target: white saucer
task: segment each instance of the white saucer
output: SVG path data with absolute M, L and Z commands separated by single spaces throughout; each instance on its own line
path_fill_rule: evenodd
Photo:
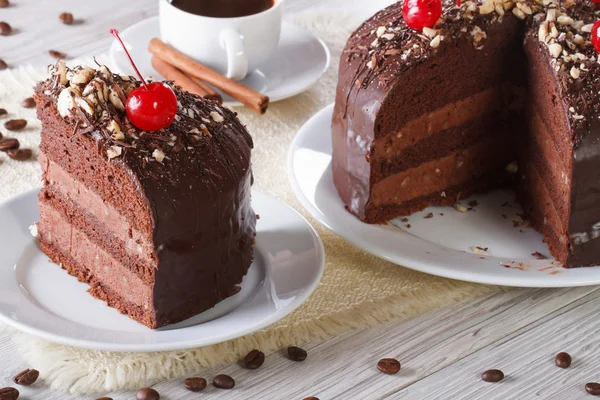
M 18 329 L 53 342 L 91 349 L 117 351 L 163 351 L 199 347 L 226 341 L 260 330 L 283 318 L 303 303 L 315 289 L 322 275 L 324 264 L 323 246 L 317 234 L 305 219 L 281 202 L 258 192 L 253 191 L 253 208 L 259 216 L 255 260 L 243 282 L 241 292 L 218 304 L 215 308 L 183 322 L 154 331 L 139 324 L 86 293 L 88 287 L 51 262 L 39 249 L 37 243 L 30 234 L 28 227 L 39 218 L 37 203 L 37 190 L 31 190 L 0 205 L 0 319 Z
M 552 259 L 539 260 L 531 254 L 536 252 L 551 257 L 547 247 L 542 241 L 542 236 L 531 228 L 513 227 L 513 221 L 521 210 L 514 202 L 514 194 L 507 191 L 498 191 L 461 201 L 467 208 L 469 201 L 476 199 L 479 203 L 473 210 L 462 214 L 451 207 L 432 207 L 414 214 L 405 223 L 398 219 L 387 225 L 370 225 L 364 223 L 346 211 L 333 183 L 331 167 L 331 123 L 333 106 L 330 105 L 318 113 L 304 125 L 291 145 L 288 158 L 288 170 L 292 186 L 299 200 L 311 215 L 333 232 L 366 251 L 394 263 L 423 272 L 450 278 L 481 283 L 527 287 L 560 287 L 594 285 L 600 284 L 600 267 L 565 269 Z M 473 254 L 473 246 L 488 248 L 489 255 Z M 425 218 L 431 212 L 434 218 Z M 509 206 L 503 204 L 508 201 Z
M 271 102 L 282 100 L 298 94 L 306 90 L 321 78 L 328 68 L 330 63 L 330 53 L 325 43 L 308 31 L 285 21 L 282 27 L 280 43 L 275 55 L 266 65 L 251 72 L 241 83 L 268 96 Z M 143 76 L 161 77 L 153 68 L 151 64 L 151 55 L 147 49 L 149 41 L 155 37 L 160 37 L 159 22 L 158 17 L 153 17 L 135 24 L 123 31 L 121 36 Z M 109 50 L 110 61 L 116 72 L 131 75 L 135 74 L 121 46 L 115 40 Z M 241 103 L 227 95 L 223 94 L 224 106 L 241 106 Z

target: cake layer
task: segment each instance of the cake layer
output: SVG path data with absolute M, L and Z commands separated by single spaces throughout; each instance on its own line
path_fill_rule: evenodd
M 484 116 L 493 117 L 499 113 L 504 104 L 504 100 L 502 87 L 498 86 L 480 92 L 455 102 L 443 106 L 420 116 L 405 123 L 397 132 L 390 135 L 386 138 L 380 138 L 374 149 L 374 155 L 379 158 L 385 158 L 398 154 L 405 148 L 416 145 L 421 140 L 451 129 L 459 127 L 473 120 L 478 119 Z
M 103 287 L 121 298 L 126 302 L 142 308 L 153 309 L 152 284 L 146 282 L 100 247 L 94 243 L 82 232 L 76 228 L 47 202 L 41 199 L 39 203 L 40 211 L 40 220 L 38 228 L 43 251 L 48 247 L 52 248 L 56 254 L 63 255 L 78 266 L 82 274 L 98 281 Z
M 388 158 L 375 158 L 371 164 L 373 172 L 372 184 L 376 184 L 379 179 L 385 179 L 389 176 L 408 169 L 416 167 L 427 162 L 445 157 L 455 152 L 467 149 L 484 140 L 490 140 L 497 137 L 502 137 L 502 142 L 498 144 L 507 148 L 513 147 L 514 143 L 512 137 L 520 130 L 514 123 L 516 116 L 506 112 L 494 114 L 486 114 L 474 120 L 469 121 L 462 125 L 442 131 L 423 139 L 395 154 L 390 154 Z
M 104 285 L 92 275 L 86 267 L 79 264 L 50 244 L 46 243 L 41 243 L 41 250 L 55 263 L 59 265 L 71 275 L 75 277 L 81 282 L 87 283 L 89 286 L 88 292 L 94 297 L 106 302 L 108 306 L 116 309 L 121 313 L 126 315 L 130 318 L 146 326 L 152 327 L 155 323 L 152 310 L 146 307 L 129 303 L 120 296 Z
M 517 192 L 519 200 L 528 218 L 531 222 L 534 228 L 543 234 L 545 242 L 547 243 L 552 254 L 559 262 L 566 264 L 568 253 L 568 230 L 558 213 L 553 201 L 551 199 L 551 194 L 550 189 L 535 167 L 531 164 L 524 173 L 525 179 L 525 188 Z
M 88 213 L 80 209 L 77 204 L 71 201 L 48 187 L 41 190 L 39 194 L 40 201 L 43 201 L 57 212 L 74 227 L 87 236 L 90 241 L 101 248 L 139 277 L 141 279 L 152 284 L 155 273 L 155 262 L 144 257 L 138 253 L 135 247 L 131 248 L 128 244 L 128 238 L 117 237 L 111 229 L 99 219 Z
M 541 123 L 537 112 L 533 111 L 531 118 L 532 119 L 531 130 L 528 139 L 527 151 L 522 157 L 525 162 L 525 171 L 531 169 L 535 169 L 548 191 L 548 197 L 543 198 L 544 201 L 551 201 L 559 217 L 560 226 L 566 228 L 570 210 L 569 208 L 570 202 L 569 200 L 571 187 L 569 167 L 567 159 L 558 151 L 553 140 L 543 124 Z
M 143 234 L 130 224 L 122 214 L 111 205 L 104 202 L 100 196 L 64 171 L 59 165 L 49 159 L 45 154 L 41 153 L 39 159 L 43 167 L 42 173 L 46 184 L 44 191 L 55 200 L 55 208 L 63 209 L 65 215 L 68 213 L 78 220 L 83 222 L 79 228 L 84 230 L 92 228 L 99 233 L 95 235 L 90 231 L 86 232 L 90 236 L 94 236 L 100 246 L 114 251 L 113 256 L 118 257 L 125 257 L 129 259 L 128 264 L 133 263 L 132 267 L 137 264 L 135 270 L 144 275 L 148 275 L 141 265 L 148 265 L 148 269 L 152 269 L 156 262 L 154 254 L 154 246 L 152 239 Z
M 476 178 L 470 180 L 462 184 L 450 187 L 446 187 L 443 192 L 434 192 L 399 203 L 384 204 L 376 206 L 371 206 L 366 217 L 370 223 L 384 223 L 399 216 L 407 216 L 431 206 L 452 206 L 460 199 L 467 198 L 473 194 L 482 192 L 504 186 L 507 181 L 506 172 L 495 170 Z
M 373 185 L 371 196 L 371 204 L 378 207 L 383 205 L 399 203 L 435 193 L 443 197 L 445 188 L 459 186 L 484 175 L 493 170 L 503 170 L 513 157 L 513 150 L 505 145 L 504 138 L 497 137 L 487 139 L 464 150 L 456 152 L 445 157 L 427 162 L 417 167 L 406 170 L 390 176 Z M 458 201 L 455 197 L 454 202 Z

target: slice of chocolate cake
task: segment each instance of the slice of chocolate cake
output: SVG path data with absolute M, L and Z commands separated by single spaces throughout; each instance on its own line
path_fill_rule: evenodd
M 44 186 L 39 195 L 40 219 L 38 227 L 41 250 L 79 280 L 89 284 L 91 294 L 152 329 L 181 321 L 210 308 L 233 293 L 252 263 L 256 218 L 250 204 L 252 178 L 250 155 L 253 144 L 251 137 L 234 113 L 213 103 L 174 87 L 178 110 L 170 126 L 154 132 L 143 131 L 132 125 L 125 111 L 126 97 L 141 83 L 132 77 L 115 75 L 104 66 L 96 70 L 86 67 L 67 68 L 61 61 L 51 70 L 51 77 L 37 86 L 35 96 L 38 116 L 43 126 L 40 149 Z
M 334 182 L 341 197 L 350 211 L 367 223 L 382 223 L 399 216 L 407 215 L 431 205 L 451 205 L 473 193 L 506 186 L 514 188 L 533 226 L 543 233 L 553 255 L 567 267 L 600 265 L 600 195 L 600 65 L 592 41 L 592 26 L 599 14 L 595 4 L 588 0 L 566 0 L 522 1 L 488 0 L 456 2 L 431 0 L 426 2 L 409 2 L 406 7 L 438 7 L 441 17 L 429 27 L 410 28 L 403 14 L 403 2 L 394 4 L 365 22 L 350 38 L 342 56 L 332 128 Z M 428 13 L 416 10 L 421 23 Z

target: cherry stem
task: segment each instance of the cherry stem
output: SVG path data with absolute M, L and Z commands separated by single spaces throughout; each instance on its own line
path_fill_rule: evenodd
M 119 35 L 119 32 L 115 29 L 110 29 L 110 33 L 116 38 L 123 48 L 130 62 L 141 81 L 146 90 L 150 90 L 146 82 L 138 69 L 126 47 Z

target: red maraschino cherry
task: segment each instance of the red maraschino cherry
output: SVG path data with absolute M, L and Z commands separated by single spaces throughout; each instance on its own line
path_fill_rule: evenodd
M 425 27 L 432 27 L 439 19 L 442 13 L 442 7 L 441 0 L 405 0 L 402 10 L 404 20 L 409 27 L 415 30 L 421 31 Z
M 591 36 L 591 40 L 592 44 L 597 52 L 600 53 L 600 20 L 594 23 L 592 29 Z
M 178 109 L 177 99 L 175 94 L 169 86 L 161 82 L 154 82 L 147 84 L 137 68 L 124 44 L 121 39 L 117 30 L 111 28 L 110 32 L 119 42 L 123 48 L 136 73 L 139 77 L 143 86 L 131 91 L 126 102 L 126 113 L 133 125 L 140 129 L 147 131 L 155 131 L 166 127 L 170 125 L 174 119 Z

